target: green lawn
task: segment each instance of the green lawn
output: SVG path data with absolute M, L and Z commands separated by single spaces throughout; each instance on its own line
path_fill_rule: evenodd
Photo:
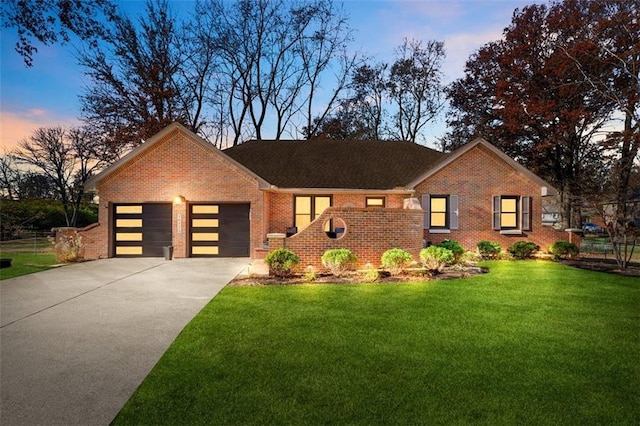
M 12 267 L 0 269 L 0 280 L 11 278 L 36 272 L 48 269 L 53 265 L 58 263 L 56 259 L 55 253 L 51 252 L 25 253 L 9 252 L 1 251 L 0 256 L 1 258 L 12 258 Z
M 469 279 L 406 284 L 368 285 L 322 285 L 225 288 L 183 331 L 113 422 L 119 424 L 449 424 L 474 423 L 501 424 L 640 424 L 640 280 L 575 269 L 551 262 L 489 262 L 490 273 Z

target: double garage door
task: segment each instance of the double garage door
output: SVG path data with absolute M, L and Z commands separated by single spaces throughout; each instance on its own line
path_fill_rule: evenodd
M 249 204 L 233 204 L 199 203 L 189 205 L 188 209 L 186 242 L 188 246 L 188 255 L 192 257 L 249 257 L 250 233 Z M 119 204 L 114 206 L 114 254 L 118 257 L 162 257 L 164 252 L 163 247 L 172 245 L 172 203 L 144 203 L 142 204 Z M 180 223 L 185 219 L 179 218 Z M 185 225 L 178 223 L 181 228 Z

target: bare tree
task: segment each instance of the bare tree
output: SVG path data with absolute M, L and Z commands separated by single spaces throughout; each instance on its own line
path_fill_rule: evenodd
M 9 153 L 5 151 L 3 155 L 0 158 L 0 198 L 12 200 L 17 199 L 18 195 L 18 185 L 20 178 L 20 173 L 16 164 L 15 157 Z
M 21 141 L 14 155 L 18 162 L 32 167 L 41 172 L 53 182 L 58 200 L 62 203 L 67 226 L 75 226 L 79 208 L 83 198 L 83 184 L 97 171 L 104 167 L 114 159 L 112 152 L 105 148 L 106 143 L 86 128 L 73 128 L 68 130 L 61 127 L 38 128 L 32 136 Z
M 297 129 L 311 121 L 311 112 L 318 102 L 322 79 L 337 69 L 337 76 L 331 75 L 334 79 L 332 89 L 325 89 L 329 95 L 320 101 L 329 111 L 337 98 L 337 94 L 343 89 L 351 64 L 344 60 L 346 42 L 350 41 L 350 32 L 345 15 L 329 0 L 316 0 L 300 2 L 291 0 L 242 0 L 224 5 L 220 0 L 210 0 L 199 5 L 200 15 L 205 21 L 200 27 L 202 35 L 215 28 L 217 54 L 215 82 L 210 89 L 209 101 L 216 100 L 214 111 L 220 113 L 220 88 L 226 89 L 226 103 L 225 108 L 229 118 L 231 144 L 235 145 L 248 138 L 264 138 L 267 132 L 276 140 L 287 134 L 295 134 Z
M 391 65 L 388 84 L 390 96 L 397 109 L 394 119 L 395 138 L 415 142 L 420 130 L 440 112 L 444 106 L 444 87 L 442 83 L 441 65 L 445 57 L 444 42 L 413 40 L 405 39 L 403 43 L 396 51 L 396 61 Z

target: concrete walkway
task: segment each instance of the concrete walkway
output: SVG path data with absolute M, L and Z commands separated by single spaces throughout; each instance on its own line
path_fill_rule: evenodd
M 70 265 L 26 276 L 0 281 L 0 421 L 2 425 L 64 424 L 105 425 L 111 421 L 187 323 L 235 276 L 248 266 L 249 259 L 183 259 L 168 261 L 158 258 L 138 259 L 109 259 Z

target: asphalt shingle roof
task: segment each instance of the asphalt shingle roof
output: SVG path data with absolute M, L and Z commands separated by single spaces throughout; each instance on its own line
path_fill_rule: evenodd
M 383 190 L 403 187 L 422 174 L 447 155 L 443 153 L 411 142 L 389 141 L 346 141 L 324 140 L 296 141 L 252 140 L 225 150 L 224 153 L 270 183 L 281 188 L 303 188 L 376 189 Z

